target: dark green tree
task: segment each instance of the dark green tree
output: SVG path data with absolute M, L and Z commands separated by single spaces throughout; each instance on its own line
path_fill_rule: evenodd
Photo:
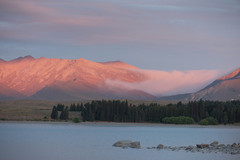
M 69 118 L 69 114 L 68 107 L 65 108 L 64 107 L 60 115 L 60 119 L 63 120 L 68 120 Z
M 58 114 L 57 107 L 55 105 L 52 110 L 51 117 L 53 119 L 58 119 Z
M 59 111 L 63 111 L 64 107 L 64 105 L 62 104 L 58 104 L 57 107 L 58 112 Z
M 104 121 L 127 122 L 153 122 L 157 123 L 162 122 L 165 117 L 179 117 L 184 116 L 194 118 L 195 122 L 199 122 L 205 118 L 212 117 L 217 120 L 218 123 L 231 123 L 240 122 L 240 101 L 230 101 L 226 102 L 212 101 L 202 101 L 204 100 L 196 101 L 191 101 L 186 104 L 180 102 L 176 104 L 170 104 L 162 106 L 156 103 L 152 103 L 148 105 L 144 104 L 135 105 L 133 104 L 129 104 L 127 100 L 126 101 L 114 100 L 103 100 L 101 101 L 92 101 L 84 104 L 78 105 L 72 104 L 71 111 L 80 111 L 82 116 L 83 121 Z M 64 105 L 59 104 L 57 108 L 53 107 L 57 110 L 62 110 L 60 117 L 60 119 L 68 119 L 68 109 L 64 108 Z M 208 123 L 207 120 L 211 120 L 210 118 L 204 121 Z

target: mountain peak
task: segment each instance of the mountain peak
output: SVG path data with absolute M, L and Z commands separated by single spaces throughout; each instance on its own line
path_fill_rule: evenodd
M 80 59 L 76 59 L 77 62 L 88 63 L 97 63 L 83 58 L 78 58 Z
M 133 66 L 119 60 L 117 61 L 113 61 L 103 62 L 99 62 L 99 63 L 113 67 L 120 68 L 136 69 L 139 69 L 137 67 Z
M 134 96 L 139 97 L 144 97 L 145 92 L 133 93 L 127 93 L 131 88 L 125 88 L 119 91 L 119 87 L 106 83 L 106 80 L 117 80 L 128 83 L 142 81 L 146 78 L 145 75 L 130 69 L 134 67 L 122 62 L 116 62 L 109 64 L 99 63 L 80 58 L 81 59 L 61 59 L 53 58 L 49 59 L 44 57 L 35 59 L 31 56 L 25 56 L 13 60 L 8 63 L 1 63 L 0 76 L 0 83 L 8 87 L 6 90 L 14 90 L 25 96 L 30 97 L 30 96 L 46 99 L 52 96 L 53 99 L 59 96 L 59 99 L 64 99 L 63 97 L 71 100 L 74 99 L 79 99 L 116 98 L 129 97 L 134 98 Z M 0 90 L 4 90 L 2 88 L 0 85 Z M 0 99 L 1 97 L 1 91 L 0 93 Z
M 11 60 L 11 62 L 16 62 L 24 60 L 34 60 L 35 58 L 30 55 L 26 55 L 28 56 L 20 57 L 19 57 L 15 59 Z
M 6 62 L 6 61 L 0 58 L 0 64 L 2 62 Z
M 192 93 L 189 100 L 201 100 L 199 99 L 208 100 L 219 100 L 223 101 L 230 100 L 235 100 L 240 99 L 240 68 L 237 69 L 231 73 L 219 78 L 213 82 L 203 89 L 195 93 Z
M 240 77 L 240 68 L 239 68 L 235 70 L 231 73 L 222 77 L 218 78 L 218 80 L 226 80 L 235 79 L 239 79 Z

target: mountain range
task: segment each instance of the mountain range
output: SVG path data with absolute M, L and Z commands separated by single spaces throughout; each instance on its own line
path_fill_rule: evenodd
M 197 92 L 193 93 L 184 94 L 168 96 L 158 98 L 161 100 L 176 100 L 183 101 L 181 100 L 189 101 L 193 101 L 202 99 L 203 100 L 216 100 L 221 101 L 236 100 L 240 100 L 240 68 L 237 69 L 231 73 L 219 78 L 213 82 Z
M 136 83 L 145 81 L 149 78 L 146 75 L 139 71 L 140 69 L 136 67 L 120 61 L 102 62 L 94 62 L 83 59 L 70 60 L 64 59 L 57 59 L 39 58 L 37 59 L 31 56 L 25 56 L 9 61 L 0 60 L 0 100 L 23 99 L 38 99 L 60 101 L 95 99 L 127 99 L 150 100 L 170 99 L 175 100 L 197 100 L 201 99 L 216 100 L 223 100 L 240 99 L 240 68 L 229 74 L 218 79 L 203 89 L 195 93 L 163 97 L 157 97 L 140 89 L 134 89 L 122 87 L 121 85 L 109 85 L 107 80 L 112 80 L 130 83 Z
M 195 93 L 190 94 L 190 96 L 186 98 L 188 99 L 186 100 L 201 100 L 199 99 L 208 100 L 220 100 L 224 101 L 231 100 L 240 100 L 240 68 L 237 69 L 231 73 L 220 78 L 219 78 L 201 90 Z

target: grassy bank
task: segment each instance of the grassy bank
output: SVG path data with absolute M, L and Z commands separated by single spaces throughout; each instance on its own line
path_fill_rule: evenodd
M 64 106 L 69 106 L 73 103 L 77 104 L 91 102 L 90 100 L 80 101 L 57 102 L 52 101 L 36 100 L 13 100 L 11 101 L 0 101 L 0 120 L 23 121 L 33 121 L 46 120 L 50 120 L 50 116 L 51 112 L 53 106 L 58 104 L 60 103 L 66 105 Z M 174 101 L 145 101 L 129 100 L 129 103 L 136 104 L 134 105 L 143 104 L 141 103 L 149 104 L 154 102 L 159 104 L 164 105 L 171 103 L 177 103 Z M 69 117 L 70 118 L 72 119 L 80 116 L 80 112 L 70 112 Z
M 32 121 L 39 120 L 49 120 L 52 108 L 52 106 L 57 104 L 58 102 L 47 101 L 35 100 L 19 100 L 17 101 L 1 101 L 0 104 L 0 119 L 3 120 L 14 120 L 19 121 L 34 120 Z M 71 112 L 70 117 L 80 116 L 80 113 L 72 113 Z M 72 104 L 69 102 L 62 102 L 66 105 Z

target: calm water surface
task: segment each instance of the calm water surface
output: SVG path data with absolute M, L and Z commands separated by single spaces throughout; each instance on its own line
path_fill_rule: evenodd
M 240 142 L 240 127 L 216 127 L 212 128 L 208 127 L 204 128 L 200 127 L 174 126 L 140 125 L 142 126 L 126 125 L 120 125 L 90 124 L 56 123 L 35 123 L 31 122 L 27 123 L 8 123 L 0 123 L 0 159 L 3 160 L 82 160 L 176 160 L 180 159 L 189 160 L 240 160 L 240 155 L 233 155 L 218 153 L 194 153 L 182 151 L 174 151 L 147 149 L 145 148 L 148 147 L 156 146 L 161 143 L 162 144 L 172 146 L 181 146 L 194 145 L 198 143 L 210 143 L 216 140 L 220 143 L 231 144 L 234 142 Z M 124 149 L 116 147 L 112 147 L 112 144 L 120 140 L 125 140 L 140 141 L 141 143 L 142 149 Z

